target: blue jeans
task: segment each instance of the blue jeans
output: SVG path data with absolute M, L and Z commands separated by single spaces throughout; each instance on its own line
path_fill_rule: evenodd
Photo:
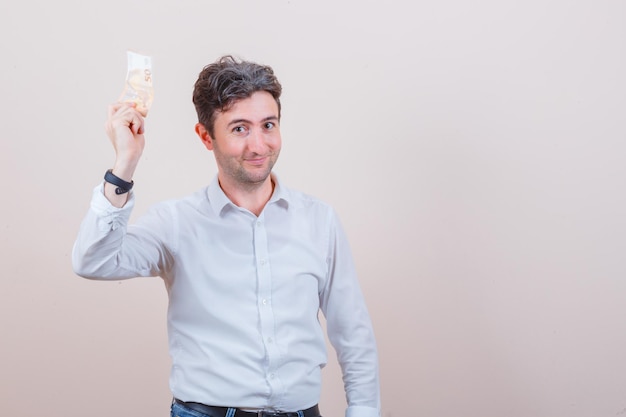
M 211 415 L 205 414 L 191 409 L 182 405 L 175 403 L 173 403 L 171 407 L 171 412 L 170 416 L 173 417 L 217 417 Z

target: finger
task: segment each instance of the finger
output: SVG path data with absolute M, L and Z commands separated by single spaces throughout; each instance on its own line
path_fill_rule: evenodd
M 126 103 L 116 102 L 117 103 L 110 104 L 108 107 L 108 117 L 111 118 L 121 109 L 124 107 Z
M 137 105 L 137 103 L 134 102 L 130 103 L 123 103 L 127 106 L 119 113 L 125 117 L 130 116 L 134 124 L 136 119 L 140 120 L 142 125 L 147 114 L 147 110 L 145 107 Z
M 130 120 L 130 124 L 129 126 L 134 134 L 142 134 L 144 130 L 144 120 L 138 112 L 134 112 L 131 119 Z
M 139 103 L 135 101 L 129 101 L 127 102 L 122 102 L 122 104 L 124 104 L 130 107 L 131 107 L 141 114 L 142 117 L 147 117 L 148 110 L 144 105 Z
M 121 103 L 119 107 L 114 115 L 119 117 L 121 120 L 125 120 L 129 123 L 133 122 L 136 119 L 143 121 L 143 114 L 140 110 L 136 108 L 136 103 Z
M 108 111 L 108 117 L 105 124 L 105 128 L 108 130 L 112 130 L 120 121 L 128 126 L 130 118 L 129 115 L 125 114 L 127 106 L 125 106 L 121 103 L 117 103 L 109 106 Z
M 143 106 L 137 106 L 136 105 L 135 110 L 140 113 L 143 118 L 147 117 L 147 109 Z

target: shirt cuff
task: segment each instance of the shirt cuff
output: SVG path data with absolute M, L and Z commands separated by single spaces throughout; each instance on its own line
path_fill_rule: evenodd
M 135 202 L 134 193 L 130 191 L 126 204 L 121 208 L 113 206 L 104 194 L 104 183 L 101 183 L 95 187 L 92 194 L 92 198 L 90 206 L 92 211 L 96 214 L 100 221 L 99 220 L 100 229 L 115 230 L 122 224 L 126 224 L 128 220 Z

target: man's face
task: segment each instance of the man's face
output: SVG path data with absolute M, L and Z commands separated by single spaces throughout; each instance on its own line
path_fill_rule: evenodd
M 261 184 L 266 181 L 279 155 L 281 147 L 281 139 L 278 116 L 278 106 L 272 95 L 264 91 L 254 92 L 249 98 L 237 101 L 228 111 L 218 113 L 215 119 L 213 137 L 200 135 L 206 147 L 214 152 L 216 160 L 220 173 L 220 181 L 225 181 L 234 186 L 249 189 Z

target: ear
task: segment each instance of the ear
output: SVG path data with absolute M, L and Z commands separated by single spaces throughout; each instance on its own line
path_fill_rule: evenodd
M 213 140 L 204 125 L 198 122 L 195 126 L 195 131 L 198 136 L 206 148 L 211 151 L 213 150 Z

